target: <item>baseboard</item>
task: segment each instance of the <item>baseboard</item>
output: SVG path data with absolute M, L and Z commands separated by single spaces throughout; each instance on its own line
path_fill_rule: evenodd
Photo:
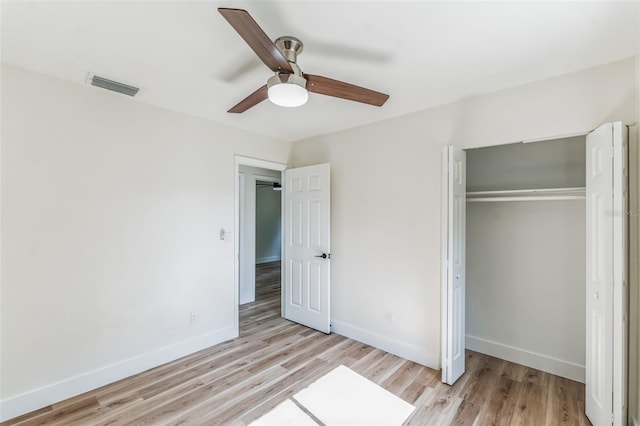
M 251 295 L 246 295 L 240 296 L 239 305 L 242 305 L 247 303 L 251 303 L 255 301 L 255 294 Z
M 361 342 L 404 358 L 434 369 L 440 369 L 439 360 L 439 354 L 431 353 L 425 348 L 420 347 L 379 334 L 342 322 L 331 320 L 331 331 L 354 340 Z
M 274 256 L 266 257 L 256 258 L 256 264 L 271 263 L 269 262 L 281 261 L 281 256 L 277 255 L 279 256 Z
M 585 366 L 566 361 L 503 344 L 468 335 L 466 337 L 466 348 L 478 352 L 523 365 L 583 383 L 585 382 Z
M 229 327 L 205 334 L 128 359 L 111 365 L 70 378 L 0 401 L 0 421 L 4 421 L 30 412 L 81 394 L 105 385 L 150 369 L 225 341 L 237 336 L 237 329 L 233 327 Z

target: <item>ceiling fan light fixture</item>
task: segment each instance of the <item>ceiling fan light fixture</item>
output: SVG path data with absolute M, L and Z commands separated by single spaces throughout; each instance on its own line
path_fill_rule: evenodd
M 268 80 L 267 84 L 260 87 L 251 94 L 230 109 L 228 113 L 242 113 L 268 99 L 274 104 L 286 107 L 296 107 L 305 104 L 308 99 L 308 91 L 318 94 L 349 100 L 380 107 L 387 101 L 389 95 L 330 78 L 309 74 L 303 74 L 297 63 L 297 58 L 303 49 L 303 43 L 297 38 L 290 36 L 280 37 L 273 42 L 246 10 L 231 8 L 218 8 L 218 10 L 233 28 L 244 40 L 259 58 L 275 75 Z
M 306 88 L 306 78 L 293 74 L 277 74 L 267 80 L 268 93 L 268 97 L 271 102 L 277 105 L 285 107 L 297 107 L 305 104 L 308 99 L 308 92 Z

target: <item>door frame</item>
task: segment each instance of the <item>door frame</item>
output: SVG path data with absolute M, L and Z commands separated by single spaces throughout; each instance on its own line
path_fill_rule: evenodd
M 240 222 L 240 215 L 241 191 L 239 182 L 240 166 L 244 166 L 253 167 L 276 171 L 280 172 L 281 176 L 280 178 L 282 183 L 284 176 L 284 171 L 288 168 L 287 164 L 238 155 L 236 154 L 234 158 L 234 228 L 234 281 L 234 323 L 235 335 L 239 336 L 239 303 L 240 253 L 240 240 L 239 236 Z M 281 214 L 281 231 L 283 235 L 285 231 L 284 226 L 284 215 Z M 281 238 L 281 253 L 284 249 L 284 238 Z M 281 289 L 283 281 L 283 275 L 281 270 Z
M 441 366 L 444 365 L 446 353 L 446 344 L 449 333 L 447 318 L 447 293 L 446 258 L 447 254 L 446 250 L 447 218 L 445 215 L 447 211 L 448 201 L 447 181 L 448 177 L 446 167 L 447 166 L 443 157 L 441 174 L 442 178 L 441 185 L 441 202 L 442 204 L 441 209 L 442 213 L 441 220 L 441 300 Z M 536 142 L 586 135 L 595 130 L 595 128 L 587 131 L 582 131 L 554 136 L 549 136 L 521 141 L 515 141 L 509 143 L 516 143 L 521 142 L 525 143 Z M 629 155 L 627 166 L 628 177 L 634 173 L 637 175 L 640 164 L 635 164 Z M 631 127 L 622 122 L 623 131 L 628 128 L 628 146 L 632 144 Z M 458 146 L 464 150 L 494 146 L 499 146 L 504 144 L 498 144 L 496 145 L 464 146 Z M 629 394 L 628 390 L 624 396 L 628 397 L 626 403 L 618 400 L 617 405 L 624 405 L 628 413 L 629 405 Z M 630 349 L 629 341 L 625 341 L 627 347 L 623 349 L 628 357 Z M 623 367 L 628 375 L 630 371 L 628 363 Z M 627 245 L 627 251 L 626 256 L 629 256 L 629 245 Z M 443 374 L 440 381 L 445 382 L 445 378 Z M 638 285 L 632 282 L 627 287 Z M 629 184 L 628 192 L 631 190 L 631 181 Z M 619 358 L 625 356 L 625 354 L 618 354 Z M 631 280 L 632 276 L 627 276 L 627 280 Z M 617 395 L 619 399 L 623 395 Z M 627 271 L 629 266 L 627 263 Z
M 552 136 L 547 136 L 536 138 L 507 142 L 491 145 L 472 145 L 468 146 L 449 144 L 443 146 L 441 165 L 441 219 L 440 223 L 441 231 L 441 247 L 440 284 L 441 296 L 440 300 L 441 318 L 440 330 L 441 334 L 440 342 L 441 346 L 440 350 L 441 358 L 440 366 L 441 370 L 441 382 L 447 383 L 447 378 L 445 375 L 444 367 L 447 355 L 447 345 L 450 338 L 449 333 L 448 308 L 447 304 L 448 298 L 448 277 L 447 273 L 448 265 L 448 208 L 449 204 L 448 181 L 448 157 L 447 150 L 449 146 L 453 146 L 465 150 L 465 151 L 478 148 L 486 148 L 518 143 L 533 143 L 579 136 L 585 136 L 594 130 L 579 131 Z
M 630 235 L 629 231 L 630 219 L 627 214 L 629 210 L 629 195 L 630 179 L 629 168 L 630 163 L 629 148 L 629 126 L 620 121 L 612 122 L 613 162 L 613 181 L 614 193 L 613 208 L 620 207 L 621 211 L 613 211 L 613 278 L 614 282 L 613 295 L 613 352 L 612 356 L 613 366 L 613 379 L 612 384 L 614 392 L 612 406 L 614 424 L 626 424 L 628 417 L 628 385 L 629 367 L 628 363 L 629 345 L 628 337 L 629 333 L 629 270 Z M 616 144 L 614 140 L 619 140 L 621 144 Z M 616 236 L 620 237 L 621 241 L 616 240 Z M 622 264 L 618 260 L 623 259 Z

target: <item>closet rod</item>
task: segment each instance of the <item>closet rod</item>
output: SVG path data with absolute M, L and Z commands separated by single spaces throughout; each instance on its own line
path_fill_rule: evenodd
M 472 198 L 467 198 L 466 201 L 469 202 L 498 202 L 521 201 L 545 201 L 568 200 L 583 200 L 587 198 L 583 195 L 563 195 L 561 196 L 558 195 L 554 196 L 508 196 L 494 197 Z
M 576 193 L 580 195 L 585 194 L 585 187 L 570 187 L 568 188 L 551 188 L 529 189 L 496 190 L 480 191 L 467 192 L 468 196 L 500 195 L 534 194 L 540 194 L 544 193 L 551 194 L 561 194 Z

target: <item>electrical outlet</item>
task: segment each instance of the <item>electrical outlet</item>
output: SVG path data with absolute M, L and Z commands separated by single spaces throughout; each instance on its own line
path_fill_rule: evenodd
M 191 325 L 195 324 L 198 320 L 199 319 L 199 315 L 197 311 L 194 311 L 190 313 L 190 321 Z

